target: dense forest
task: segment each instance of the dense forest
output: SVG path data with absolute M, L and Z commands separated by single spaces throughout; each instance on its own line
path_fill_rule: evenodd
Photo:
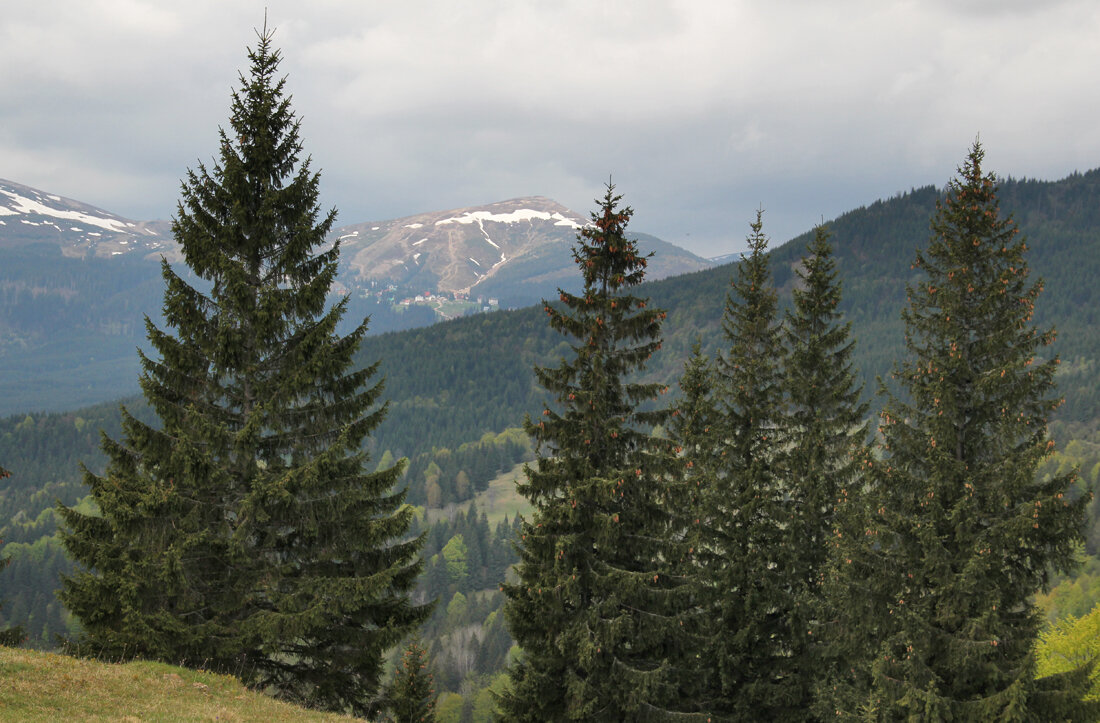
M 401 484 L 409 489 L 409 501 L 424 508 L 416 530 L 430 529 L 424 552 L 426 567 L 417 595 L 439 600 L 425 638 L 439 672 L 440 690 L 463 698 L 446 698 L 447 706 L 471 705 L 500 672 L 503 626 L 497 585 L 515 558 L 500 554 L 515 528 L 514 512 L 505 525 L 466 522 L 466 506 L 502 472 L 531 457 L 526 435 L 503 432 L 539 410 L 547 399 L 530 370 L 571 355 L 569 344 L 547 326 L 540 306 L 461 319 L 411 331 L 365 338 L 358 357 L 360 365 L 380 359 L 389 411 L 370 444 L 375 461 L 410 459 Z M 1062 358 L 1057 384 L 1067 403 L 1054 414 L 1051 431 L 1060 448 L 1039 470 L 1050 476 L 1074 467 L 1080 468 L 1079 491 L 1095 485 L 1100 475 L 1100 449 L 1095 327 L 1096 291 L 1087 280 L 1100 270 L 1095 228 L 1100 172 L 1092 171 L 1054 183 L 1006 180 L 999 186 L 1003 209 L 1014 214 L 1027 238 L 1032 270 L 1045 281 L 1045 292 L 1035 311 L 1038 324 L 1055 324 L 1060 332 L 1053 348 Z M 88 494 L 80 478 L 79 463 L 99 471 L 105 461 L 98 447 L 100 430 L 116 438 L 121 431 L 117 403 L 109 403 L 65 413 L 19 414 L 0 421 L 0 460 L 13 475 L 3 481 L 1 536 L 11 564 L 0 576 L 0 626 L 22 623 L 32 644 L 48 648 L 76 628 L 54 597 L 59 575 L 72 569 L 56 538 L 55 501 L 76 505 Z M 916 278 L 909 266 L 915 249 L 924 243 L 938 191 L 924 187 L 846 214 L 831 223 L 844 293 L 840 308 L 853 323 L 854 367 L 862 371 L 866 398 L 873 399 L 877 376 L 886 375 L 903 345 L 898 309 L 904 304 L 904 285 Z M 725 296 L 735 265 L 642 285 L 641 290 L 668 312 L 662 349 L 650 362 L 645 379 L 675 384 L 696 340 L 707 354 L 718 350 L 721 309 L 713 300 Z M 1085 550 L 1090 560 L 1076 575 L 1058 577 L 1054 589 L 1038 599 L 1051 620 L 1087 614 L 1100 598 L 1098 502 L 1091 503 Z M 798 263 L 808 237 L 801 237 L 770 252 L 780 306 L 787 309 Z M 455 577 L 443 551 L 448 547 L 455 563 L 463 546 L 478 572 Z M 153 419 L 141 398 L 123 401 L 140 419 Z M 432 527 L 425 522 L 445 507 L 452 510 Z

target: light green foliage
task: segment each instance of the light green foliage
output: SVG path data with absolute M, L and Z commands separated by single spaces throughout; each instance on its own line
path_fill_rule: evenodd
M 457 693 L 450 692 L 443 694 L 439 697 L 436 716 L 438 723 L 458 723 L 460 719 L 465 702 L 463 696 Z
M 1043 612 L 1049 622 L 1057 623 L 1068 617 L 1082 618 L 1100 604 L 1100 558 L 1090 556 L 1074 575 L 1065 577 L 1047 593 L 1040 592 L 1036 597 L 1036 604 Z
M 462 592 L 456 592 L 449 601 L 446 607 L 446 628 L 453 629 L 464 620 L 469 606 L 467 597 Z
M 15 645 L 22 641 L 24 637 L 22 629 L 18 627 L 9 627 L 11 628 L 0 629 L 0 645 Z M 0 572 L 10 564 L 10 562 L 7 557 L 0 555 Z M 0 481 L 10 476 L 10 473 L 2 467 L 0 467 Z M 4 601 L 0 597 L 0 607 Z M 3 540 L 0 540 L 1 545 Z
M 442 554 L 446 562 L 447 571 L 450 579 L 453 583 L 458 584 L 464 580 L 468 571 L 467 565 L 468 549 L 462 535 L 454 535 L 442 549 Z
M 1096 606 L 1088 613 L 1081 617 L 1069 615 L 1041 633 L 1036 648 L 1037 674 L 1040 678 L 1078 670 L 1085 666 L 1093 666 L 1090 678 L 1092 682 L 1088 696 L 1090 700 L 1100 701 L 1100 635 L 1100 606 Z

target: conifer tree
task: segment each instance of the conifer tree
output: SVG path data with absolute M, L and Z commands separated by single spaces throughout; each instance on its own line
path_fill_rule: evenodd
M 192 287 L 164 261 L 166 332 L 147 321 L 148 335 L 159 358 L 142 357 L 142 389 L 161 425 L 146 425 L 124 411 L 124 441 L 103 440 L 109 461 L 104 475 L 84 474 L 101 517 L 62 507 L 65 546 L 83 569 L 64 581 L 61 598 L 83 625 L 82 651 L 114 657 L 145 657 L 230 672 L 257 687 L 315 707 L 368 713 L 378 689 L 383 654 L 427 615 L 407 597 L 419 571 L 418 540 L 404 540 L 411 514 L 394 488 L 401 466 L 371 471 L 361 444 L 384 416 L 380 383 L 367 386 L 377 367 L 351 370 L 352 357 L 366 329 L 365 322 L 345 337 L 335 333 L 347 299 L 326 309 L 326 296 L 336 275 L 339 246 L 321 250 L 336 214 L 319 212 L 319 177 L 300 156 L 299 125 L 277 72 L 280 56 L 266 27 L 249 57 L 250 73 L 232 95 L 230 131 L 221 131 L 217 163 L 187 173 L 172 230 L 187 264 L 209 290 Z
M 0 630 L 0 645 L 7 646 L 12 646 L 17 645 L 25 639 L 25 634 L 21 626 L 13 626 Z M 10 559 L 5 557 L 0 559 L 0 572 L 10 564 Z M 4 479 L 10 476 L 10 472 L 0 466 L 0 480 Z
M 518 489 L 534 506 L 533 518 L 522 525 L 517 583 L 504 585 L 506 621 L 523 654 L 510 671 L 511 687 L 498 701 L 505 719 L 523 721 L 601 720 L 616 721 L 662 718 L 682 703 L 678 690 L 686 671 L 681 662 L 687 648 L 680 626 L 687 587 L 670 569 L 682 556 L 673 538 L 679 523 L 669 511 L 677 509 L 669 476 L 679 461 L 664 440 L 654 439 L 646 430 L 668 418 L 668 410 L 640 411 L 637 405 L 664 392 L 662 385 L 627 381 L 660 346 L 660 324 L 666 314 L 630 292 L 643 278 L 647 261 L 625 233 L 632 209 L 618 207 L 620 199 L 610 184 L 590 225 L 582 229 L 573 253 L 585 281 L 581 295 L 561 292 L 561 307 L 544 305 L 552 327 L 573 339 L 574 356 L 553 368 L 536 368 L 537 379 L 556 399 L 537 422 L 527 419 L 525 427 L 538 445 L 538 457 Z
M 684 527 L 688 547 L 684 571 L 700 585 L 694 553 L 703 540 L 702 533 L 703 526 L 693 521 L 704 497 L 713 484 L 719 459 L 717 451 L 721 418 L 714 393 L 716 374 L 713 363 L 702 351 L 701 341 L 696 340 L 679 382 L 681 393 L 668 426 L 668 435 L 675 445 L 675 450 L 686 462 L 680 477 L 687 487 L 685 505 L 688 518 Z
M 1081 534 L 1087 498 L 1071 499 L 1073 473 L 1036 480 L 1036 466 L 1054 447 L 1047 437 L 1047 416 L 1061 402 L 1053 396 L 1057 358 L 1042 358 L 1054 338 L 1053 330 L 1037 330 L 1031 319 L 1042 284 L 1029 278 L 1025 244 L 1011 218 L 1001 217 L 994 177 L 982 173 L 983 149 L 976 142 L 931 221 L 932 238 L 913 264 L 924 277 L 909 289 L 909 305 L 903 313 L 909 356 L 894 369 L 905 396 L 888 394 L 881 425 L 881 459 L 866 458 L 870 479 L 863 534 L 851 535 L 842 569 L 851 568 L 878 609 L 876 619 L 841 621 L 851 630 L 874 628 L 877 642 L 852 681 L 847 700 L 838 697 L 834 713 L 890 720 L 1096 720 L 1098 713 L 1079 701 L 1086 674 L 1035 682 L 1034 646 L 1041 622 L 1031 597 L 1048 583 L 1052 571 L 1069 569 Z M 848 616 L 867 612 L 853 605 Z
M 431 671 L 427 652 L 421 644 L 419 638 L 414 638 L 406 648 L 401 659 L 395 669 L 393 679 L 389 689 L 390 713 L 389 720 L 393 723 L 432 723 L 436 720 L 435 707 L 437 697 L 434 687 L 434 677 Z
M 797 274 L 802 284 L 793 290 L 793 309 L 786 312 L 782 335 L 785 349 L 785 439 L 786 443 L 785 490 L 791 506 L 785 546 L 792 553 L 784 573 L 790 579 L 796 603 L 790 620 L 793 673 L 788 689 L 802 699 L 798 707 L 808 712 L 822 665 L 816 640 L 821 640 L 822 588 L 831 542 L 837 522 L 835 512 L 838 495 L 858 482 L 858 466 L 864 457 L 859 452 L 868 435 L 866 419 L 869 404 L 861 401 L 862 388 L 850 361 L 854 345 L 850 337 L 850 323 L 842 323 L 840 310 L 841 288 L 827 228 L 818 225 Z
M 800 696 L 790 690 L 790 612 L 793 607 L 791 586 L 782 578 L 789 566 L 783 531 L 790 512 L 782 487 L 783 353 L 777 316 L 777 294 L 773 285 L 760 210 L 747 240 L 750 252 L 738 265 L 727 297 L 722 325 L 729 349 L 717 359 L 719 424 L 717 476 L 701 500 L 700 522 L 705 542 L 697 553 L 709 593 L 714 632 L 701 673 L 708 678 L 708 709 L 720 718 L 740 720 L 781 720 L 798 717 Z
M 714 452 L 720 418 L 713 392 L 716 380 L 713 364 L 702 351 L 701 341 L 697 340 L 692 348 L 692 353 L 685 365 L 679 383 L 681 393 L 668 427 L 671 438 L 675 440 L 681 448 L 677 453 L 688 455 L 693 460 L 699 460 Z M 689 470 L 697 470 L 704 465 L 696 461 Z

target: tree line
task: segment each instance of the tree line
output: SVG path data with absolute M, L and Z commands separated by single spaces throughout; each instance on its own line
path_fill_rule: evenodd
M 1086 697 L 1092 661 L 1038 679 L 1035 646 L 1042 624 L 1033 596 L 1050 585 L 1053 574 L 1074 569 L 1090 494 L 1080 494 L 1074 469 L 1035 474 L 1054 449 L 1047 418 L 1063 401 L 1054 395 L 1053 329 L 1036 326 L 1033 313 L 1043 285 L 1029 276 L 1026 245 L 1013 220 L 1000 213 L 995 178 L 982 170 L 983 149 L 976 142 L 931 219 L 931 240 L 915 256 L 903 317 L 906 352 L 881 388 L 877 430 L 869 434 L 849 328 L 839 312 L 840 284 L 826 228 L 818 228 L 797 269 L 792 306 L 780 315 L 759 212 L 724 305 L 721 348 L 712 360 L 697 347 L 681 378 L 679 403 L 641 412 L 640 402 L 658 398 L 664 387 L 627 380 L 660 346 L 661 311 L 633 293 L 646 265 L 623 233 L 630 214 L 610 188 L 574 252 L 586 283 L 582 295 L 562 294 L 560 306 L 545 305 L 551 326 L 573 339 L 574 356 L 536 373 L 556 402 L 526 426 L 540 453 L 520 488 L 536 510 L 523 527 L 516 581 L 505 586 L 505 614 L 521 652 L 499 706 L 507 720 L 1050 720 L 1094 720 L 1100 712 Z

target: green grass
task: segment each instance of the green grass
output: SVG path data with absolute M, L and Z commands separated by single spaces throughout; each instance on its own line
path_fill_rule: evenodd
M 189 670 L 160 663 L 146 662 L 110 664 L 39 651 L 0 647 L 0 721 L 151 721 L 212 721 L 281 723 L 306 721 L 331 722 L 357 720 L 349 717 L 306 710 L 246 689 L 238 680 L 230 676 Z
M 478 510 L 486 513 L 491 528 L 505 518 L 512 520 L 518 512 L 527 516 L 532 509 L 530 503 L 516 492 L 516 480 L 524 477 L 522 463 L 502 473 L 490 481 L 486 490 L 477 494 L 474 499 Z M 427 510 L 427 522 L 435 522 L 448 516 L 448 510 L 436 508 Z M 457 509 L 468 510 L 470 502 L 458 504 Z
M 513 519 L 517 512 L 528 516 L 532 508 L 529 502 L 516 491 L 516 479 L 524 479 L 523 464 L 518 464 L 512 469 L 500 474 L 490 482 L 488 488 L 474 497 L 479 511 L 484 510 L 487 515 L 490 526 L 495 526 L 503 518 Z

